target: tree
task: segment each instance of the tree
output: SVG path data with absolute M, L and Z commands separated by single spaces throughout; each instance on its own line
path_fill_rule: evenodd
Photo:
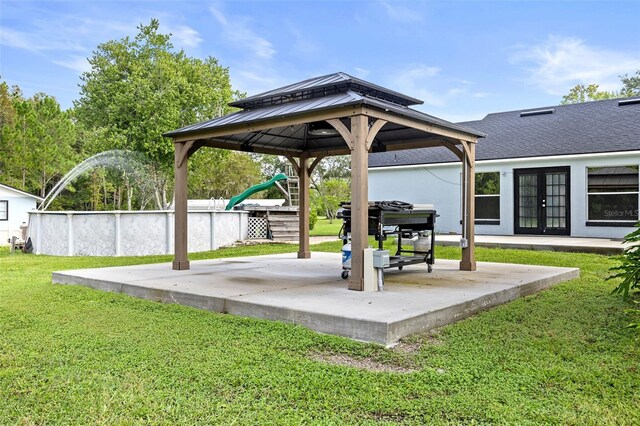
M 623 84 L 623 87 L 621 91 L 621 95 L 625 97 L 629 97 L 640 96 L 640 70 L 635 72 L 635 76 L 630 76 L 627 74 L 620 76 L 620 78 Z
M 227 103 L 242 95 L 232 90 L 227 69 L 220 66 L 215 58 L 209 57 L 203 60 L 187 57 L 183 50 L 176 51 L 170 41 L 171 35 L 159 34 L 159 22 L 153 18 L 148 26 L 139 25 L 139 33 L 131 40 L 128 36 L 118 41 L 109 41 L 100 45 L 89 60 L 91 70 L 82 74 L 80 88 L 80 99 L 74 102 L 79 122 L 88 130 L 102 128 L 109 141 L 117 141 L 117 145 L 109 147 L 142 152 L 148 157 L 155 171 L 156 201 L 159 208 L 165 208 L 169 205 L 168 188 L 171 182 L 173 158 L 173 145 L 171 140 L 162 136 L 165 132 L 230 112 Z
M 332 178 L 323 181 L 321 185 L 317 189 L 319 196 L 318 200 L 325 215 L 331 223 L 335 217 L 341 202 L 348 201 L 351 196 L 351 188 L 348 180 L 340 178 Z
M 311 202 L 313 209 L 324 214 L 332 221 L 339 206 L 339 201 L 346 201 L 350 199 L 350 191 L 344 192 L 340 188 L 350 188 L 350 156 L 330 156 L 320 161 L 310 176 Z M 283 156 L 252 154 L 255 159 L 260 162 L 264 179 L 269 179 L 278 173 L 293 174 L 290 162 Z M 272 188 L 264 194 L 268 198 L 277 198 L 281 196 L 277 188 Z
M 580 84 L 572 88 L 567 95 L 563 96 L 561 104 L 571 104 L 592 101 L 617 98 L 640 96 L 640 69 L 635 74 L 630 76 L 626 74 L 619 76 L 623 86 L 619 91 L 601 91 L 598 84 L 591 84 L 587 86 Z
M 8 132 L 14 127 L 16 119 L 17 113 L 14 106 L 14 97 L 5 81 L 0 84 L 0 151 L 2 154 L 0 157 L 0 181 L 9 183 L 10 174 L 9 169 L 11 162 L 12 146 L 11 139 Z
M 613 91 L 599 91 L 599 84 L 591 84 L 587 86 L 580 84 L 572 88 L 567 95 L 563 96 L 562 104 L 572 104 L 598 100 L 611 99 L 620 97 L 620 93 Z
M 190 193 L 195 197 L 204 199 L 217 198 L 223 198 L 228 199 L 242 192 L 248 188 L 262 181 L 262 177 L 259 163 L 246 153 L 208 148 L 198 150 L 191 158 L 190 163 L 191 175 L 189 181 Z
M 3 164 L 0 170 L 0 176 L 4 182 L 23 190 L 44 196 L 56 180 L 72 167 L 76 156 L 73 147 L 75 140 L 75 127 L 68 113 L 61 110 L 55 98 L 39 93 L 28 99 L 24 99 L 18 88 L 14 88 L 9 96 L 11 106 L 7 103 L 6 84 L 0 86 L 0 101 L 9 108 L 1 116 L 0 142 L 3 152 Z
M 311 187 L 317 195 L 311 199 L 315 210 L 321 211 L 329 220 L 332 223 L 341 202 L 350 200 L 350 156 L 332 156 L 324 159 L 320 162 L 311 175 Z

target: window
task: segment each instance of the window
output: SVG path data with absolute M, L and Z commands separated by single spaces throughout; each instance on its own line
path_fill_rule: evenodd
M 587 168 L 588 184 L 588 225 L 596 225 L 609 226 L 614 225 L 631 226 L 638 221 L 638 194 L 639 190 L 638 179 L 638 165 L 631 166 L 593 167 Z
M 500 172 L 487 172 L 485 173 L 476 173 L 475 217 L 476 224 L 483 224 L 498 225 L 500 220 Z
M 4 200 L 0 200 L 0 221 L 7 221 L 8 219 L 8 201 Z

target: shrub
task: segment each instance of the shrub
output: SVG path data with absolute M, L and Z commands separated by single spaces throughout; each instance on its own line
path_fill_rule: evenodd
M 609 269 L 615 273 L 608 277 L 607 280 L 619 278 L 623 281 L 613 290 L 613 294 L 622 294 L 624 299 L 628 299 L 630 291 L 636 289 L 640 288 L 640 228 L 637 228 L 640 224 L 636 224 L 636 230 L 625 236 L 624 242 L 633 243 L 624 250 L 620 265 Z
M 624 250 L 620 265 L 609 269 L 615 273 L 606 279 L 608 280 L 618 278 L 622 280 L 618 286 L 613 290 L 612 294 L 622 294 L 624 299 L 628 299 L 631 291 L 640 288 L 640 223 L 636 225 L 636 230 L 624 237 L 624 241 L 632 243 L 629 247 Z M 635 308 L 624 311 L 633 319 L 627 327 L 634 329 L 640 333 L 640 309 Z M 634 301 L 637 305 L 639 301 Z
M 318 215 L 316 209 L 311 208 L 313 209 L 310 210 L 309 221 L 309 230 L 313 230 L 318 219 Z

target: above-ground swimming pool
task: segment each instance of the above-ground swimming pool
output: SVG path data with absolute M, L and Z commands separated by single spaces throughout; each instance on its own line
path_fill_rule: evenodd
M 29 213 L 29 234 L 36 254 L 68 256 L 128 256 L 170 254 L 174 252 L 174 211 L 33 211 Z M 248 211 L 189 211 L 188 216 L 188 252 L 199 252 L 212 250 L 247 239 L 248 227 Z

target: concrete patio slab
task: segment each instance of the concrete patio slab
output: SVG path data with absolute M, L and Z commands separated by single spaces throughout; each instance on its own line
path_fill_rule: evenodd
M 341 266 L 340 254 L 313 252 L 311 259 L 297 259 L 295 253 L 249 257 L 192 261 L 190 271 L 173 271 L 170 264 L 156 264 L 53 272 L 53 283 L 75 284 L 167 303 L 175 303 L 242 316 L 297 323 L 317 331 L 388 345 L 409 334 L 445 325 L 489 308 L 541 290 L 553 285 L 579 276 L 579 269 L 492 263 L 478 263 L 478 270 L 473 272 L 459 271 L 458 261 L 436 260 L 432 274 L 427 274 L 425 265 L 405 266 L 404 271 L 390 270 L 385 272 L 385 292 L 349 292 L 345 281 L 340 278 Z

